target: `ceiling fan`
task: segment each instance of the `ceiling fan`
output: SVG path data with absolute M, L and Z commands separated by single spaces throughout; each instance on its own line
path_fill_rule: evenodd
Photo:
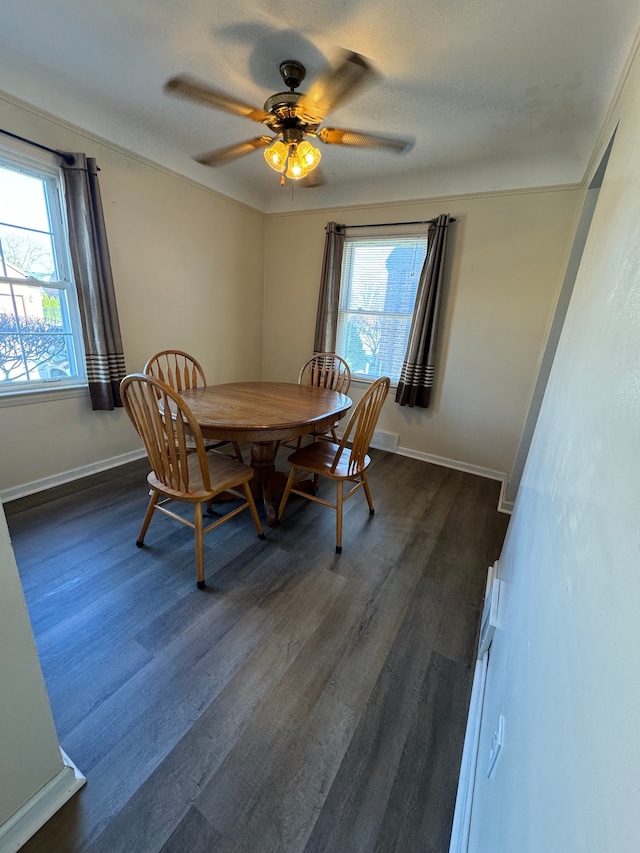
M 287 178 L 298 180 L 306 177 L 317 167 L 322 153 L 308 141 L 307 137 L 318 138 L 323 144 L 388 150 L 401 155 L 412 147 L 412 140 L 377 135 L 335 127 L 320 127 L 328 113 L 342 104 L 376 74 L 363 56 L 353 52 L 345 53 L 338 65 L 314 83 L 307 94 L 295 91 L 306 76 L 306 68 L 297 60 L 286 60 L 279 65 L 280 73 L 289 91 L 276 93 L 268 98 L 262 110 L 201 83 L 188 75 L 179 75 L 170 79 L 164 86 L 166 92 L 264 124 L 275 136 L 263 135 L 197 156 L 195 160 L 204 165 L 217 167 L 259 149 L 263 149 L 266 162 L 281 175 L 281 185 Z M 323 181 L 315 176 L 306 182 L 309 186 L 318 186 Z

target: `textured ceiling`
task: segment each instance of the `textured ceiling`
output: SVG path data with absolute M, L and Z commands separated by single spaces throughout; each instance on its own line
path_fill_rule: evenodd
M 518 0 L 400 0 L 393 2 L 326 0 L 313 4 L 279 0 L 237 0 L 233 3 L 165 0 L 22 0 L 0 4 L 0 87 L 3 91 L 261 210 L 290 210 L 580 182 L 584 173 L 640 24 L 640 9 L 634 0 L 539 0 L 535 3 Z M 336 59 L 340 47 L 362 53 L 374 63 L 379 79 L 328 117 L 327 124 L 416 139 L 412 150 L 404 155 L 320 145 L 326 185 L 317 189 L 283 188 L 259 151 L 216 170 L 196 164 L 190 156 L 262 134 L 260 124 L 165 95 L 162 90 L 165 80 L 186 71 L 214 87 L 261 107 L 269 95 L 284 88 L 278 70 L 279 62 L 293 57 L 307 65 L 307 78 L 301 90 Z

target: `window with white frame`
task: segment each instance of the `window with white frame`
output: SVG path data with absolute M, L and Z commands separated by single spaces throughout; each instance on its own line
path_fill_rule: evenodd
M 420 274 L 426 254 L 426 234 L 417 235 L 353 238 L 345 238 L 341 280 L 337 336 L 337 352 L 348 362 L 353 378 L 373 381 L 380 376 L 389 376 L 395 384 L 399 379 L 409 334 Z
M 62 184 L 60 171 L 55 164 L 0 149 L 0 395 L 19 391 L 38 390 L 63 385 L 78 385 L 86 382 L 82 338 L 75 287 L 73 281 L 62 198 Z

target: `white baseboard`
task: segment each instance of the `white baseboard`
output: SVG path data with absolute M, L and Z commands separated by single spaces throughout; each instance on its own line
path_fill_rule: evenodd
M 48 489 L 143 458 L 146 452 L 142 448 L 137 450 L 84 466 L 14 487 L 0 491 L 0 500 L 5 503 Z M 500 481 L 501 485 L 498 507 L 498 511 L 511 514 L 514 504 L 505 500 L 507 477 L 505 473 L 475 465 L 430 454 L 399 446 L 396 452 L 400 455 L 487 478 Z
M 143 448 L 63 472 L 18 486 L 6 489 L 0 492 L 0 499 L 5 503 L 60 485 L 134 461 L 145 457 L 145 452 Z
M 0 853 L 16 853 L 79 789 L 86 783 L 86 779 L 65 753 L 61 750 L 64 767 L 55 776 L 7 821 L 0 828 Z
M 498 507 L 498 511 L 510 514 L 513 508 L 513 503 L 505 501 L 505 495 L 507 483 L 507 474 L 496 470 L 486 468 L 469 463 L 462 462 L 403 447 L 398 447 L 397 453 L 401 455 L 435 464 L 455 470 L 476 475 L 501 482 L 501 486 Z
M 514 501 L 506 501 L 506 492 L 508 484 L 508 479 L 506 474 L 502 480 L 498 507 L 498 511 L 508 514 L 512 514 L 514 507 Z
M 486 684 L 488 653 L 482 659 L 476 661 L 472 692 L 462 757 L 450 844 L 448 853 L 467 853 L 470 839 L 471 811 L 475 781 L 484 693 Z
M 481 723 L 489 657 L 489 646 L 480 659 L 476 659 L 474 676 L 459 777 L 449 853 L 468 853 L 471 823 L 471 814 L 478 758 Z M 488 569 L 485 590 L 485 606 L 498 573 L 498 560 Z

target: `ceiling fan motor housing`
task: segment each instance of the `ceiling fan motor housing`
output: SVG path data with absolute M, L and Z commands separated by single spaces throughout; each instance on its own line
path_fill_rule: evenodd
M 316 132 L 319 126 L 319 121 L 305 112 L 300 103 L 304 96 L 300 93 L 291 91 L 278 93 L 269 97 L 264 104 L 265 112 L 270 113 L 273 118 L 265 122 L 274 132 L 280 132 L 286 128 L 299 128 L 306 132 Z

